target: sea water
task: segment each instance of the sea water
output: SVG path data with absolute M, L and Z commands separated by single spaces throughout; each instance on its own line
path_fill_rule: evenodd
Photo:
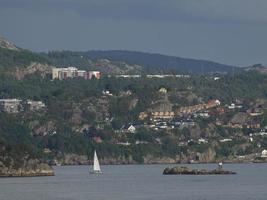
M 140 200 L 221 200 L 267 200 L 267 164 L 225 164 L 224 169 L 236 171 L 237 175 L 162 175 L 163 169 L 168 166 L 174 165 L 110 165 L 102 166 L 103 174 L 89 174 L 91 166 L 63 166 L 54 168 L 56 176 L 52 177 L 13 178 L 0 178 L 0 200 Z M 212 169 L 217 167 L 217 164 L 195 165 L 188 165 L 192 168 L 203 168 Z

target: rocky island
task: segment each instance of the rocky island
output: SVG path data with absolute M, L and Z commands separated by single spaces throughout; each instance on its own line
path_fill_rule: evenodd
M 13 165 L 7 166 L 5 166 L 1 161 L 0 164 L 0 177 L 27 177 L 46 176 L 54 176 L 54 172 L 52 167 L 45 163 L 41 163 L 39 160 L 35 159 L 30 159 L 32 160 L 25 161 L 22 166 L 17 167 Z
M 168 167 L 164 169 L 163 174 L 166 175 L 223 175 L 236 174 L 236 172 L 225 170 L 221 168 L 213 169 L 215 170 L 199 169 L 191 169 L 187 167 L 181 166 L 182 167 L 179 166 L 171 168 Z

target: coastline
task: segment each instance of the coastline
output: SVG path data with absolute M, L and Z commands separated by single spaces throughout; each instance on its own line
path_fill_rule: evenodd
M 196 161 L 188 159 L 185 159 L 181 160 L 168 157 L 159 157 L 153 158 L 149 156 L 150 157 L 144 157 L 144 158 L 143 162 L 137 162 L 130 157 L 128 159 L 122 158 L 105 158 L 99 159 L 100 164 L 103 165 L 137 165 L 142 164 L 140 165 L 161 164 L 216 164 L 220 162 L 222 162 L 225 164 L 236 164 L 263 163 L 267 163 L 267 159 L 262 160 L 252 159 L 238 160 L 240 159 L 213 159 L 209 161 Z M 86 159 L 86 156 L 72 154 L 60 159 L 56 159 L 55 161 L 49 163 L 52 165 L 72 166 L 79 165 L 92 165 L 94 160 Z
M 38 160 L 28 160 L 30 161 L 25 161 L 20 167 L 8 166 L 3 165 L 3 163 L 1 164 L 0 169 L 0 177 L 31 177 L 50 176 L 55 176 L 54 171 L 52 167 L 45 163 L 42 163 Z

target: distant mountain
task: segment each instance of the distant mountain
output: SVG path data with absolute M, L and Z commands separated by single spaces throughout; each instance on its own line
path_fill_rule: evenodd
M 191 59 L 165 55 L 148 53 L 129 51 L 116 50 L 104 51 L 90 51 L 84 52 L 62 51 L 54 51 L 47 53 L 36 53 L 18 47 L 6 39 L 0 36 L 0 70 L 3 68 L 8 69 L 11 67 L 26 67 L 33 63 L 39 63 L 63 67 L 66 66 L 73 66 L 87 70 L 99 70 L 104 73 L 119 74 L 129 73 L 132 74 L 139 74 L 143 72 L 150 73 L 171 73 L 169 72 L 194 73 L 198 74 L 205 73 L 230 73 L 234 70 L 236 72 L 243 70 L 238 67 L 226 65 L 210 61 Z
M 228 73 L 233 71 L 233 69 L 236 71 L 241 71 L 241 68 L 233 66 L 226 65 L 210 61 L 193 59 L 183 58 L 158 54 L 147 53 L 130 51 L 112 50 L 108 51 L 88 51 L 82 54 L 87 56 L 92 59 L 109 59 L 115 61 L 124 61 L 130 64 L 140 65 L 144 67 L 149 70 L 156 70 L 160 69 L 165 70 L 177 70 L 185 72 L 200 73 Z
M 260 73 L 267 74 L 267 66 L 265 66 L 261 64 L 255 64 L 255 65 L 247 67 L 244 68 L 245 71 L 256 71 Z

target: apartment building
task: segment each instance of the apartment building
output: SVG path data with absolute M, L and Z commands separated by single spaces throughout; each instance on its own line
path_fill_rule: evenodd
M 68 78 L 83 77 L 81 78 L 88 79 L 92 79 L 93 77 L 97 79 L 100 79 L 101 75 L 102 74 L 98 71 L 91 71 L 79 70 L 75 67 L 69 67 L 65 68 L 53 68 L 52 71 L 52 79 L 55 79 L 64 80 Z

